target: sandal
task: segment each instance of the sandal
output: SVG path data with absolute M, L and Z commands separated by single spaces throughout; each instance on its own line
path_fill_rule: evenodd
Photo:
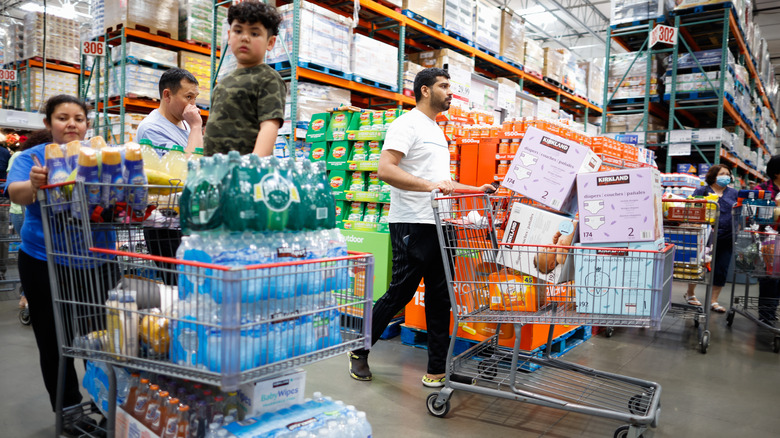
M 726 311 L 726 309 L 717 302 L 713 302 L 711 305 L 711 310 L 716 312 L 719 313 L 725 313 Z
M 684 295 L 685 299 L 687 300 L 687 304 L 694 306 L 702 306 L 702 303 L 697 299 L 695 295 L 690 295 L 692 296 Z

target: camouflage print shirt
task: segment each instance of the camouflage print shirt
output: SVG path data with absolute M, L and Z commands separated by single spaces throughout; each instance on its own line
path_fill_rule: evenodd
M 204 152 L 206 156 L 237 150 L 243 155 L 251 153 L 254 149 L 261 121 L 278 119 L 281 127 L 284 117 L 284 109 L 286 93 L 286 86 L 279 73 L 265 63 L 254 67 L 237 69 L 226 77 L 214 88 L 212 104 L 206 126 L 204 141 Z

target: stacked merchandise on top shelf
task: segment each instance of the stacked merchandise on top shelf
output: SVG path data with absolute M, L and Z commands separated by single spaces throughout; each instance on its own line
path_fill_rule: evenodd
M 27 75 L 23 74 L 19 75 L 20 85 L 22 91 L 22 109 L 27 107 L 27 94 L 24 90 L 29 91 L 29 107 L 31 111 L 39 111 L 48 98 L 61 94 L 78 95 L 78 75 L 50 69 L 46 71 L 45 80 L 45 89 L 43 88 L 44 84 L 44 74 L 42 68 L 32 67 L 30 70 L 30 83 L 27 82 Z
M 398 49 L 393 46 L 360 34 L 355 34 L 353 38 L 351 62 L 351 72 L 355 81 L 374 85 L 373 82 L 377 85 L 394 91 L 398 91 Z M 382 60 L 382 68 L 377 68 L 375 62 L 378 58 Z
M 48 59 L 62 61 L 76 65 L 80 64 L 80 43 L 79 22 L 49 14 L 44 21 L 44 14 L 40 12 L 29 12 L 25 17 L 23 30 L 24 34 L 23 54 L 21 59 L 44 58 L 44 22 L 45 20 L 46 32 L 45 57 Z
M 542 75 L 546 78 L 551 80 L 559 86 L 563 84 L 564 68 L 568 63 L 571 56 L 570 52 L 565 49 L 543 48 L 544 58 L 544 62 L 542 71 Z
M 109 85 L 109 97 L 120 96 L 122 81 L 124 81 L 124 97 L 159 99 L 159 80 L 163 73 L 169 68 L 178 66 L 178 54 L 174 51 L 132 42 L 125 44 L 125 69 L 121 68 L 122 47 L 118 46 L 111 49 L 111 58 L 114 65 L 110 70 Z M 105 77 L 101 76 L 101 89 Z
M 523 64 L 525 55 L 525 24 L 523 19 L 509 10 L 503 10 L 501 13 L 501 26 L 500 49 L 499 54 L 507 60 L 519 64 Z
M 615 104 L 615 100 L 628 99 L 644 99 L 647 80 L 651 81 L 649 95 L 652 100 L 658 99 L 662 92 L 662 87 L 660 83 L 660 77 L 665 70 L 662 63 L 662 57 L 655 55 L 651 55 L 650 77 L 647 76 L 647 57 L 645 52 L 639 53 L 625 53 L 612 56 L 609 65 L 608 97 L 610 101 L 606 104 Z
M 488 3 L 483 0 L 477 0 L 476 5 L 476 16 L 474 20 L 474 31 L 473 29 L 474 40 L 479 46 L 491 52 L 498 54 L 501 48 L 501 30 L 502 20 L 501 16 L 502 12 L 495 5 Z
M 474 71 L 474 58 L 468 57 L 450 49 L 439 49 L 430 51 L 407 54 L 408 60 L 420 65 L 425 68 L 430 68 L 434 67 L 443 68 L 449 70 L 453 68 L 457 68 L 466 71 L 470 73 Z
M 216 7 L 217 13 L 217 20 L 213 17 L 215 6 L 213 0 L 178 0 L 178 39 L 182 41 L 204 43 L 208 45 L 212 44 L 213 24 L 216 20 L 217 28 L 216 34 L 218 37 L 217 42 L 219 43 L 219 36 L 223 35 L 224 28 L 227 24 L 227 8 L 223 7 Z
M 523 66 L 525 72 L 540 78 L 542 77 L 542 73 L 545 62 L 544 50 L 542 48 L 540 44 L 530 39 L 525 39 L 524 60 Z
M 588 99 L 599 107 L 603 107 L 604 81 L 604 58 L 599 58 L 587 62 L 587 95 Z
M 105 27 L 113 30 L 117 30 L 122 27 L 151 31 L 151 33 L 165 36 L 176 39 L 179 35 L 178 26 L 179 21 L 178 0 L 126 0 L 128 1 L 105 1 Z
M 306 67 L 307 62 L 315 65 L 320 68 L 330 69 L 331 73 L 348 77 L 350 70 L 350 58 L 352 39 L 352 20 L 316 5 L 303 1 L 299 10 L 300 22 L 300 32 L 298 37 L 300 42 L 298 64 Z M 292 53 L 293 37 L 292 25 L 293 21 L 293 4 L 288 4 L 278 8 L 283 20 L 280 26 L 278 42 L 266 55 L 266 63 L 270 65 L 289 61 L 287 53 Z
M 24 42 L 24 33 L 22 30 L 22 24 L 13 22 L 4 26 L 6 33 L 4 38 L 5 42 L 4 56 L 3 63 L 8 64 L 15 62 L 23 58 Z
M 663 19 L 667 13 L 675 7 L 675 0 L 652 0 L 648 1 L 640 0 L 611 0 L 611 16 L 610 25 L 614 26 L 636 22 L 640 22 L 652 19 Z
M 444 9 L 442 0 L 403 0 L 402 5 L 402 9 L 410 11 L 422 17 L 426 20 L 441 26 L 444 22 Z
M 104 35 L 106 31 L 105 18 L 105 0 L 89 0 L 89 13 L 92 20 L 90 21 L 87 35 L 89 40 L 92 40 Z
M 474 41 L 474 0 L 444 0 L 444 12 L 443 25 L 445 29 L 470 41 Z

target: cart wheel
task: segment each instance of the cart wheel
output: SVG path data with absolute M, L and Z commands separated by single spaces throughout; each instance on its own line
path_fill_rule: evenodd
M 608 338 L 613 336 L 614 332 L 614 327 L 606 327 L 606 330 L 605 334 Z
M 436 406 L 436 401 L 439 394 L 437 391 L 433 393 L 429 394 L 426 400 L 426 403 L 429 413 L 437 417 L 442 418 L 446 416 L 450 409 L 450 402 L 448 398 L 443 405 Z
M 700 351 L 702 354 L 706 354 L 708 347 L 710 339 L 710 332 L 707 330 L 705 330 L 702 335 L 700 343 Z
M 726 322 L 728 327 L 730 327 L 732 326 L 735 314 L 735 311 L 732 307 L 728 312 L 726 318 Z
M 29 308 L 24 308 L 19 310 L 18 318 L 19 318 L 20 323 L 26 326 L 31 324 L 31 321 L 29 312 Z
M 775 353 L 779 353 L 780 351 L 780 337 L 775 337 L 773 341 L 773 350 Z
M 655 414 L 650 426 L 654 428 L 658 427 L 658 426 L 660 419 L 661 408 L 660 401 L 657 407 Z
M 628 403 L 628 408 L 631 413 L 635 415 L 645 415 L 647 410 L 646 408 L 643 408 L 643 402 L 647 399 L 648 395 L 646 394 L 638 394 L 631 397 Z
M 493 380 L 497 375 L 497 365 L 495 364 L 486 363 L 485 361 L 480 361 L 477 366 L 480 377 L 490 380 Z
M 623 425 L 616 429 L 614 436 L 614 438 L 627 438 L 630 427 L 629 425 Z M 640 433 L 639 437 L 641 438 L 642 436 Z

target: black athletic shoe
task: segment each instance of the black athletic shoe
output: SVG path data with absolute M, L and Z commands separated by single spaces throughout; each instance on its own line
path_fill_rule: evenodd
M 359 355 L 352 352 L 348 352 L 349 360 L 349 372 L 351 377 L 356 380 L 363 381 L 368 381 L 372 380 L 372 375 L 367 360 L 367 355 Z

